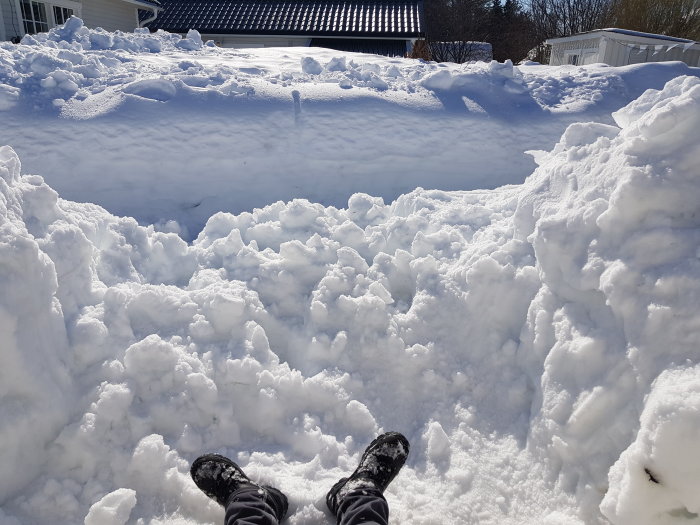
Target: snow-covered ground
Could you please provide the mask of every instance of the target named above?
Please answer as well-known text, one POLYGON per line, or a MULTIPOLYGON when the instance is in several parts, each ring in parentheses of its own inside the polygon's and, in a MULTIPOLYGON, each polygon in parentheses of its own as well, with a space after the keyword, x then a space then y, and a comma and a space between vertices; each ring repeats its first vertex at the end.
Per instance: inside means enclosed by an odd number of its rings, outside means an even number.
POLYGON ((86 30, 74 19, 65 27, 15 45, 0 43, 0 145, 0 216, 0 524, 219 524, 224 513, 197 490, 187 474, 189 462, 205 450, 223 452, 238 461, 254 479, 279 486, 290 497, 290 525, 332 523, 323 501, 330 485, 353 468, 364 447, 381 429, 403 431, 413 444, 408 464, 388 490, 393 524, 699 524, 700 502, 700 70, 673 63, 611 68, 497 64, 449 65, 310 49, 222 50, 167 34, 115 34, 86 30))
POLYGON ((228 50, 203 46, 197 38, 184 40, 175 35, 119 35, 86 31, 77 21, 50 36, 24 39, 27 46, 1 46, 0 81, 12 87, 0 91, 0 108, 4 108, 0 144, 12 144, 28 173, 39 173, 65 199, 99 204, 117 215, 131 216, 145 224, 177 221, 182 236, 190 241, 216 211, 243 212, 281 200, 304 198, 327 206, 346 207, 349 197, 358 191, 381 197, 388 203, 418 187, 447 190, 489 189, 522 182, 537 167, 525 150, 550 150, 570 123, 587 119, 614 125, 610 115, 650 88, 660 89, 669 80, 683 74, 699 74, 678 62, 620 69, 601 66, 584 68, 515 67, 498 63, 461 66, 301 48, 228 50))

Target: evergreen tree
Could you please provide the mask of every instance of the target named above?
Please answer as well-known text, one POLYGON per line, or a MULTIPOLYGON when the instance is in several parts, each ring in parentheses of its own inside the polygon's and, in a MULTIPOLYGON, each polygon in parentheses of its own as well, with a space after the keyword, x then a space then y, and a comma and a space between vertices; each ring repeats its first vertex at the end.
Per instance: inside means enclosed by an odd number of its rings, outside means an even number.
POLYGON ((490 40, 493 50, 494 59, 501 61, 508 59, 517 62, 525 58, 528 52, 536 43, 532 24, 519 0, 506 0, 502 7, 498 1, 498 11, 492 10, 492 20, 496 20, 495 16, 498 12, 498 20, 492 31, 490 40))

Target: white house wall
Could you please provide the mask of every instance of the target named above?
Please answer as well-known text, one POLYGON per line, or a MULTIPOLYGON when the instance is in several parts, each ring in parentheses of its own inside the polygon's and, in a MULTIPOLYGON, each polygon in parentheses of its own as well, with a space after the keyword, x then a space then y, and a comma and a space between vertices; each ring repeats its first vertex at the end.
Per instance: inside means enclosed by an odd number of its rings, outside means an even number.
POLYGON ((636 44, 632 42, 627 42, 621 43, 617 40, 609 40, 606 49, 606 55, 604 61, 609 64, 615 66, 621 66, 636 63, 651 62, 674 61, 682 61, 692 66, 700 66, 700 49, 684 49, 684 44, 680 43, 678 47, 668 50, 668 47, 673 45, 673 42, 664 42, 662 50, 657 52, 655 45, 646 44, 636 44), (646 45, 646 49, 640 48, 646 45))
POLYGON ((226 35, 220 35, 202 34, 202 40, 212 40, 221 47, 232 48, 275 47, 308 47, 311 38, 301 37, 248 36, 226 35))
POLYGON ((6 40, 5 15, 4 17, 3 7, 1 3, 0 5, 0 41, 2 41, 6 40))
POLYGON ((696 43, 689 49, 685 43, 640 36, 632 37, 623 34, 606 32, 608 33, 598 33, 591 37, 585 38, 589 35, 576 35, 564 41, 550 43, 552 47, 550 65, 564 65, 573 63, 569 60, 571 55, 577 55, 576 65, 580 65, 601 62, 614 66, 621 66, 638 63, 672 61, 682 61, 692 66, 700 66, 700 45, 696 43))
POLYGON ((83 0, 82 15, 83 20, 86 26, 93 28, 100 27, 109 31, 121 30, 126 31, 131 31, 137 26, 136 11, 136 5, 125 2, 112 0, 83 0))
POLYGON ((23 33, 22 29, 19 25, 19 19, 15 0, 0 0, 0 22, 2 22, 2 27, 0 27, 0 40, 8 40, 16 36, 21 37, 23 33))
POLYGON ((550 61, 550 65, 563 65, 568 64, 568 56, 575 53, 581 57, 577 65, 589 64, 601 61, 598 55, 601 38, 594 38, 564 42, 552 45, 552 51, 550 61))

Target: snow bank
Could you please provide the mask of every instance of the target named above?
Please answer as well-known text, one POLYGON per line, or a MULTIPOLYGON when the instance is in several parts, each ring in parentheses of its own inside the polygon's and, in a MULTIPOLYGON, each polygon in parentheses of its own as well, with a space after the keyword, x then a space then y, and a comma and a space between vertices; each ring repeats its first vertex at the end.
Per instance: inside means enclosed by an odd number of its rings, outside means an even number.
MULTIPOLYGON (((522 356, 546 356, 529 364, 532 375, 541 377, 530 434, 531 441, 551 444, 542 458, 562 471, 559 480, 576 491, 582 501, 596 501, 607 488, 605 473, 618 454, 633 440, 644 398, 654 380, 669 367, 691 366, 698 361, 696 304, 699 292, 697 247, 697 170, 700 163, 700 151, 691 131, 700 119, 700 82, 693 77, 672 80, 663 91, 648 93, 616 115, 624 129, 579 124, 570 127, 552 152, 540 159, 541 167, 525 185, 536 185, 543 190, 524 199, 518 215, 525 225, 523 234, 528 234, 533 220, 537 221, 531 238, 543 285, 529 311, 530 335, 521 343, 522 356), (577 469, 566 469, 569 462, 579 465, 577 469)), ((621 485, 620 467, 616 467, 604 509, 612 523, 633 523, 624 519, 633 487, 621 485), (614 511, 620 498, 620 516, 614 511)), ((681 522, 692 508, 655 508, 653 501, 633 496, 634 507, 651 523, 681 522)), ((679 410, 678 398, 665 400, 679 410)), ((683 501, 682 495, 670 489, 671 497, 683 501)), ((674 446, 678 451, 687 441, 677 441, 674 446)), ((641 461, 653 461, 653 455, 641 461)))
POLYGON ((100 204, 115 215, 128 216, 193 240, 211 215, 219 211, 239 213, 297 197, 342 209, 353 194, 360 192, 382 197, 388 203, 418 187, 446 190, 483 189, 521 183, 537 167, 525 150, 550 150, 570 123, 582 120, 614 124, 611 115, 650 88, 658 89, 678 75, 698 75, 698 70, 679 63, 644 64, 625 68, 522 66, 489 62, 455 65, 306 48, 232 50, 207 46, 195 31, 186 38, 162 32, 111 33, 85 27, 74 17, 66 25, 44 34, 24 37, 21 46, 0 42, 0 144, 9 144, 20 156, 28 173, 40 173, 64 199, 100 204))
POLYGON ((381 198, 356 193, 342 210, 298 199, 239 214, 214 214, 192 244, 92 205, 62 200, 40 177, 23 173, 14 150, 0 149, 0 338, 3 342, 0 500, 2 522, 71 523, 188 523, 220 521, 222 512, 188 480, 188 463, 203 451, 219 451, 237 459, 254 479, 276 484, 290 496, 290 524, 326 524, 323 496, 335 480, 352 469, 365 445, 381 429, 403 430, 414 445, 407 466, 388 491, 393 523, 598 523, 606 517, 614 523, 686 523, 697 518, 697 384, 700 277, 698 220, 700 147, 693 132, 700 123, 700 79, 681 76, 615 114, 619 126, 596 123, 570 125, 552 151, 535 154, 540 167, 523 184, 490 191, 454 192, 418 189, 387 205, 381 198))
POLYGON ((693 523, 697 521, 700 510, 697 495, 700 488, 700 451, 698 445, 700 438, 700 374, 697 366, 664 371, 653 384, 640 419, 640 428, 636 439, 610 470, 610 490, 603 502, 601 510, 615 522, 623 524, 693 523))

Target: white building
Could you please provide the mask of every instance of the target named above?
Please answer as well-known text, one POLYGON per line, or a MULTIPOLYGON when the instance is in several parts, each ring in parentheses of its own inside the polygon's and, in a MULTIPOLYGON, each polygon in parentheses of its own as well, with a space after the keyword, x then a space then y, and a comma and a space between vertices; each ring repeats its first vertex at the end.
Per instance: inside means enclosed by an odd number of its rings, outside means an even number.
POLYGON ((151 12, 150 19, 154 19, 160 9, 158 2, 154 0, 0 0, 0 40, 12 40, 16 41, 26 34, 31 34, 47 31, 51 28, 62 24, 72 15, 82 18, 87 27, 101 27, 110 31, 119 30, 130 31, 139 26, 139 10, 151 12))
POLYGON ((686 39, 614 28, 608 28, 586 32, 566 37, 549 39, 545 43, 551 45, 550 65, 580 65, 596 63, 603 63, 616 66, 648 62, 681 61, 691 66, 700 66, 700 43, 686 39))

